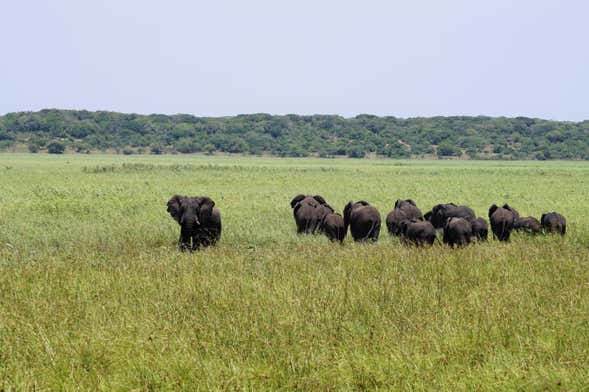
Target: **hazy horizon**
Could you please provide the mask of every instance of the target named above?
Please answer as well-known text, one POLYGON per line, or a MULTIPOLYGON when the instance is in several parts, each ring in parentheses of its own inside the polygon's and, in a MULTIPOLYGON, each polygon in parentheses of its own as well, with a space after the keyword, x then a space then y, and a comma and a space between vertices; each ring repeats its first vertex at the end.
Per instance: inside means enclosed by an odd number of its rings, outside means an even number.
POLYGON ((255 113, 286 114, 332 114, 350 118, 362 113, 403 118, 445 116, 532 117, 553 120, 580 121, 589 119, 589 106, 585 103, 589 84, 589 56, 585 43, 589 30, 584 18, 589 12, 589 3, 573 1, 524 0, 516 3, 504 0, 486 4, 464 1, 417 1, 410 3, 371 1, 359 3, 337 1, 282 3, 258 0, 246 3, 234 1, 201 2, 175 0, 167 2, 103 0, 85 4, 71 0, 44 2, 28 0, 5 4, 1 29, 4 58, 0 65, 0 114, 51 108, 148 114, 190 114, 207 118, 255 113))

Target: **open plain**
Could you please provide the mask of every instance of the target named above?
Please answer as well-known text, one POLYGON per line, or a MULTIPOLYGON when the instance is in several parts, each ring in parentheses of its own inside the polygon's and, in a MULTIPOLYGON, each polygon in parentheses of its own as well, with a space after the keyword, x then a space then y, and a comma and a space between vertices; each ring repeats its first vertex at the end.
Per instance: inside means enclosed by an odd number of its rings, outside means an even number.
POLYGON ((4 154, 0 156, 0 390, 88 390, 269 389, 336 390, 359 389, 470 390, 587 390, 589 383, 589 162, 410 161, 335 159, 293 159, 202 156, 141 156, 4 154), (367 200, 378 208, 383 220, 398 198, 413 198, 424 213, 437 203, 453 202, 472 206, 478 216, 486 217, 490 204, 508 202, 524 216, 557 210, 568 218, 566 237, 514 234, 509 244, 491 240, 456 250, 439 244, 423 249, 407 247, 388 235, 384 224, 377 245, 352 244, 349 234, 342 247, 321 236, 297 236, 289 202, 297 193, 320 194, 340 212, 349 200, 367 200), (166 201, 174 194, 212 196, 223 215, 223 234, 218 246, 193 253, 179 253, 177 247, 179 228, 166 211, 166 201))

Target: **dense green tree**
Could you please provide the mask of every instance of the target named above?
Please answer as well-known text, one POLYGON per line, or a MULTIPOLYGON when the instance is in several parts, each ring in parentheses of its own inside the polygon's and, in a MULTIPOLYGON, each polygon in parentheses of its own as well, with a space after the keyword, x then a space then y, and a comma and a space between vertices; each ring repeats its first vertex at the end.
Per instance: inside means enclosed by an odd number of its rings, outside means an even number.
POLYGON ((461 156, 464 151, 467 156, 488 159, 587 159, 589 154, 589 122, 561 122, 521 117, 513 118, 469 117, 461 116, 401 119, 393 117, 380 117, 364 114, 351 118, 329 115, 302 116, 298 115, 275 116, 262 113, 217 118, 197 117, 183 114, 171 116, 126 114, 102 111, 96 112, 49 109, 36 112, 10 113, 0 117, 0 148, 4 149, 17 144, 26 145, 35 144, 42 148, 55 141, 79 153, 95 150, 139 151, 192 153, 201 151, 258 154, 271 154, 279 156, 341 156, 364 157, 368 154, 394 158, 419 157, 428 156, 436 151, 440 157, 461 156))
POLYGON ((460 155, 460 149, 453 145, 452 143, 446 141, 441 143, 440 143, 437 148, 437 155, 440 157, 456 156, 460 155))
POLYGON ((65 150, 65 145, 59 142, 55 141, 50 143, 47 146, 47 152, 50 154, 63 154, 65 150))

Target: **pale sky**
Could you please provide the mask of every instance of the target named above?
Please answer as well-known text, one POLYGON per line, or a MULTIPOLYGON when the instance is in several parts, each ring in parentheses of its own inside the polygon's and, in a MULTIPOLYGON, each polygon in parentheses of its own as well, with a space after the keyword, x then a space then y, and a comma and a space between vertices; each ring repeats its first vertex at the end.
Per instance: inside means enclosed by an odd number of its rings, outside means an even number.
POLYGON ((338 114, 348 117, 363 113, 404 117, 446 115, 528 116, 562 120, 589 120, 589 2, 566 0, 463 0, 365 1, 325 0, 269 1, 107 0, 5 0, 0 8, 0 113, 51 108, 102 110, 142 113, 187 113, 203 116, 215 116, 262 112, 277 114, 338 114))

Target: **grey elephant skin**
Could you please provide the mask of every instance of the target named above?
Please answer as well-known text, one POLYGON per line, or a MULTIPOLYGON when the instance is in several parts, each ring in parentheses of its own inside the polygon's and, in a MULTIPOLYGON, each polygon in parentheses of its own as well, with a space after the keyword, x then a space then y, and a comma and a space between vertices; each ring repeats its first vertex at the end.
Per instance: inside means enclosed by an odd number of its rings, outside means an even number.
POLYGON ((459 217, 449 217, 446 222, 443 229, 443 242, 453 247, 458 246, 464 246, 470 244, 472 237, 472 227, 470 223, 467 219, 459 217))
POLYGON ((436 238, 436 231, 431 222, 413 218, 410 220, 404 220, 399 224, 402 237, 404 242, 408 244, 412 244, 417 246, 432 245, 436 238))
POLYGON ((500 241, 509 241, 511 233, 514 227, 516 220, 515 216, 511 209, 506 208, 497 206, 498 205, 493 204, 489 209, 488 215, 490 220, 492 230, 494 237, 500 241))
POLYGON ((324 233, 331 241, 336 242, 343 243, 347 233, 343 217, 338 213, 328 213, 323 219, 320 228, 322 233, 324 233))
POLYGON ((392 211, 390 211, 386 218, 386 224, 389 234, 398 236, 402 234, 402 231, 400 227, 401 222, 405 220, 413 220, 411 219, 423 220, 423 215, 420 209, 416 205, 415 201, 411 199, 407 199, 405 200, 397 200, 392 211))
POLYGON ((431 211, 427 212, 424 217, 431 222, 436 229, 442 229, 446 223, 448 218, 455 217, 463 218, 469 221, 473 221, 476 217, 472 208, 465 206, 459 206, 453 203, 449 203, 445 204, 439 204, 434 206, 431 211))
POLYGON ((516 221, 514 229, 517 231, 520 231, 531 234, 537 234, 541 233, 542 229, 541 224, 539 220, 532 216, 520 218, 516 221))
POLYGON ((178 195, 174 195, 167 203, 167 210, 173 218, 177 221, 181 228, 179 243, 179 248, 181 251, 190 250, 197 250, 202 247, 213 245, 220 239, 222 229, 220 212, 211 198, 205 196, 189 197, 178 195))
POLYGON ((541 224, 543 229, 548 233, 558 233, 562 235, 566 235, 566 218, 562 215, 556 212, 549 212, 551 213, 546 213, 541 216, 541 224))
POLYGON ((302 234, 315 234, 319 229, 324 217, 329 214, 334 212, 333 208, 328 204, 322 196, 318 195, 307 195, 299 194, 292 199, 290 204, 292 209, 297 229, 297 233, 302 234))
POLYGON ((350 227, 350 232, 355 242, 376 242, 379 236, 381 225, 381 218, 377 209, 368 202, 362 200, 354 203, 351 201, 344 207, 344 222, 346 230, 350 227))
POLYGON ((485 219, 481 217, 480 217, 470 221, 472 229, 472 234, 474 238, 475 239, 479 241, 486 241, 488 238, 488 225, 485 219))

